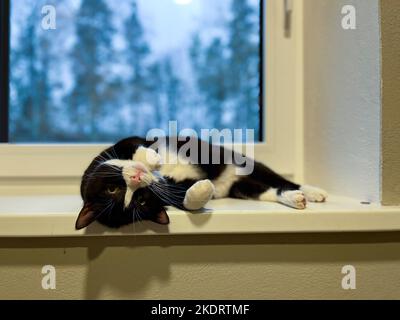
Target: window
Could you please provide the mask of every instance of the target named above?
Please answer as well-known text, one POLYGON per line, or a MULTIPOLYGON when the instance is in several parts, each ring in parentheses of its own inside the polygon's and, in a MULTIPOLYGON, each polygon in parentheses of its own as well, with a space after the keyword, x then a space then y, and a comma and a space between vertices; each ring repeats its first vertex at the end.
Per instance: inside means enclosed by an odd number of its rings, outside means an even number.
POLYGON ((154 128, 168 129, 168 121, 177 120, 178 129, 191 128, 199 132, 201 128, 254 129, 256 138, 260 136, 261 128, 260 98, 261 94, 261 0, 129 0, 113 1, 101 0, 57 1, 52 9, 49 2, 44 0, 18 0, 11 2, 9 121, 9 142, 110 142, 132 135, 145 136, 148 131, 154 128))
MULTIPOLYGON (((96 1, 97 5, 104 4, 95 15, 100 22, 81 8, 86 3, 88 11, 94 4, 88 0, 77 1, 65 0, 53 2, 56 13, 56 30, 41 27, 43 19, 50 13, 47 9, 42 13, 43 4, 53 5, 49 2, 19 0, 1 1, 1 26, 6 32, 1 32, 2 88, 11 90, 0 90, 1 107, 0 124, 0 192, 8 188, 7 183, 14 177, 30 177, 32 186, 38 181, 57 179, 58 186, 67 181, 74 187, 91 158, 110 143, 123 136, 146 133, 146 129, 157 127, 164 129, 175 116, 180 127, 206 128, 254 128, 260 140, 255 147, 255 157, 283 174, 301 179, 301 146, 302 84, 300 80, 302 76, 302 32, 301 3, 294 2, 292 33, 288 38, 284 29, 284 1, 250 0, 245 1, 227 0, 216 1, 208 0, 182 1, 178 0, 96 1), (253 32, 243 40, 249 46, 243 46, 248 75, 242 78, 238 75, 238 65, 231 60, 235 57, 231 48, 240 46, 230 41, 230 29, 234 23, 235 10, 242 12, 236 29, 249 28, 253 32), (101 64, 78 55, 85 39, 90 43, 94 38, 85 25, 104 42, 94 44, 96 54, 109 63, 101 64), (128 48, 127 36, 132 25, 139 29, 140 45, 128 48), (98 71, 90 73, 98 81, 97 87, 87 80, 89 65, 98 71), (246 90, 233 90, 231 86, 241 87, 242 79, 251 79, 244 86, 246 90), (30 59, 23 47, 28 48, 30 43, 34 58, 30 59), (133 72, 135 67, 133 61, 142 61, 143 65, 137 66, 138 73, 133 72), (105 34, 99 32, 103 24, 110 27, 105 34), (88 96, 88 86, 100 95, 88 96), (85 62, 83 66, 75 62, 78 58, 85 62), (213 63, 217 68, 201 68, 213 63), (203 12, 204 3, 209 3, 210 7, 203 12), (161 76, 157 81, 148 74, 161 76), (153 112, 156 104, 162 112, 153 112), (140 111, 140 119, 132 119, 140 111), (170 49, 172 45, 179 46, 177 50, 170 49), (237 105, 244 101, 254 101, 241 105, 237 105), (138 86, 140 90, 127 90, 138 86), (10 49, 6 46, 10 37, 10 49), (61 164, 56 169, 54 163, 61 164), (97 16, 102 9, 104 14, 97 16), (36 18, 37 24, 31 27, 36 18), (7 21, 10 17, 10 29, 7 21), (10 72, 7 78, 7 66, 10 72), (133 59, 135 53, 139 58, 133 59)), ((25 184, 16 178, 15 184, 25 184)))

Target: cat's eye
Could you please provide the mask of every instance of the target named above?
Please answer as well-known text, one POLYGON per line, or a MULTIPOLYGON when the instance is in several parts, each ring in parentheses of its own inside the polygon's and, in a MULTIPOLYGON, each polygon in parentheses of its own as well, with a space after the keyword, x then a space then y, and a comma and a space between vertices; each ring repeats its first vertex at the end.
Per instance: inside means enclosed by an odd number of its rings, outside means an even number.
POLYGON ((119 190, 119 188, 117 187, 108 187, 107 192, 107 193, 112 195, 116 194, 119 190))
POLYGON ((142 206, 144 206, 146 203, 146 201, 143 196, 139 195, 137 199, 138 203, 142 206))

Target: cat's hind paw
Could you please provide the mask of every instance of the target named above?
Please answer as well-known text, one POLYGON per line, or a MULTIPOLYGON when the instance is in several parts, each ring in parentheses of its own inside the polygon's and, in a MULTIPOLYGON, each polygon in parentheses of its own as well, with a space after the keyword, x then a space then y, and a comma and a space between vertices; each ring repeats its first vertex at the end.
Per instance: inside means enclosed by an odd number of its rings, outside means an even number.
POLYGON ((279 202, 293 208, 298 209, 305 209, 306 207, 307 202, 305 194, 302 191, 298 190, 290 190, 288 191, 283 191, 278 197, 278 202, 279 202))
POLYGON ((325 202, 328 196, 328 194, 325 190, 312 186, 307 185, 303 185, 300 189, 304 194, 307 200, 307 201, 314 202, 325 202))
POLYGON ((206 179, 207 180, 202 180, 197 182, 190 187, 186 192, 185 198, 183 203, 185 208, 189 210, 197 210, 204 207, 204 206, 212 197, 215 191, 215 188, 213 184, 210 180, 206 179))

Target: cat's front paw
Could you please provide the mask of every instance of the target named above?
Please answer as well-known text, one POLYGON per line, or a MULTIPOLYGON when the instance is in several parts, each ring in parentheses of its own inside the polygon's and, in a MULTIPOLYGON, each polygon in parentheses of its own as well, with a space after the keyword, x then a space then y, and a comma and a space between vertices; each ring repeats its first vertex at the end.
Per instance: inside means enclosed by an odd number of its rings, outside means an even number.
POLYGON ((212 197, 215 191, 215 188, 213 184, 209 179, 199 181, 194 184, 187 190, 183 204, 186 209, 191 210, 197 210, 204 207, 204 206, 212 197))
POLYGON ((158 171, 161 167, 161 157, 155 150, 148 148, 142 147, 141 145, 136 151, 133 157, 133 160, 136 161, 141 162, 147 166, 150 171, 158 171))
POLYGON ((307 200, 307 201, 314 202, 325 202, 328 196, 328 194, 325 190, 315 187, 307 185, 303 185, 300 189, 304 194, 307 200))

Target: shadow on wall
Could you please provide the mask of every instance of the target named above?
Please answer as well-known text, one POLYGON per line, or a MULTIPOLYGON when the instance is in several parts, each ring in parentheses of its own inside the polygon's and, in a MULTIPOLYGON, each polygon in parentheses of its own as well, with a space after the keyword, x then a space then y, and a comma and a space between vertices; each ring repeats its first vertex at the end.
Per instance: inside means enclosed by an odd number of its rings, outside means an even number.
POLYGON ((197 288, 202 287, 200 296, 204 297, 206 291, 213 297, 238 298, 240 286, 249 295, 257 288, 259 295, 267 294, 270 286, 282 276, 293 282, 293 287, 301 287, 297 268, 312 269, 319 265, 335 265, 346 264, 350 261, 356 263, 379 261, 400 261, 400 233, 389 233, 385 234, 336 234, 314 235, 310 234, 298 235, 283 234, 267 235, 165 236, 96 237, 59 239, 0 239, 0 275, 2 269, 10 265, 14 271, 27 266, 38 269, 36 286, 40 284, 40 267, 50 263, 61 269, 69 270, 79 267, 79 278, 74 278, 72 274, 60 273, 60 281, 65 281, 58 286, 55 294, 59 294, 61 298, 67 294, 62 292, 63 288, 70 290, 69 294, 73 294, 77 287, 82 289, 83 297, 88 299, 105 298, 115 298, 116 292, 122 297, 137 298, 148 297, 150 291, 154 299, 166 297, 166 291, 171 297, 194 298, 199 296, 196 292, 197 288), (289 275, 287 271, 279 271, 282 265, 294 266, 289 275), (382 250, 380 243, 386 247, 390 246, 391 250, 382 250), (221 283, 225 283, 225 291, 221 293, 221 283), (248 274, 251 270, 255 271, 249 278, 248 274))
MULTIPOLYGON (((112 229, 105 226, 97 222, 90 224, 85 230, 85 234, 90 236, 91 235, 108 234, 117 233, 118 235, 123 234, 128 235, 132 235, 132 233, 140 235, 146 232, 150 231, 156 234, 160 235, 160 234, 164 235, 169 234, 169 225, 163 225, 159 224, 149 221, 140 221, 135 223, 124 226, 117 229, 112 229)), ((211 213, 213 210, 204 208, 196 211, 185 211, 185 213, 193 225, 197 227, 200 227, 204 225, 211 219, 212 215, 204 213, 211 213)))

